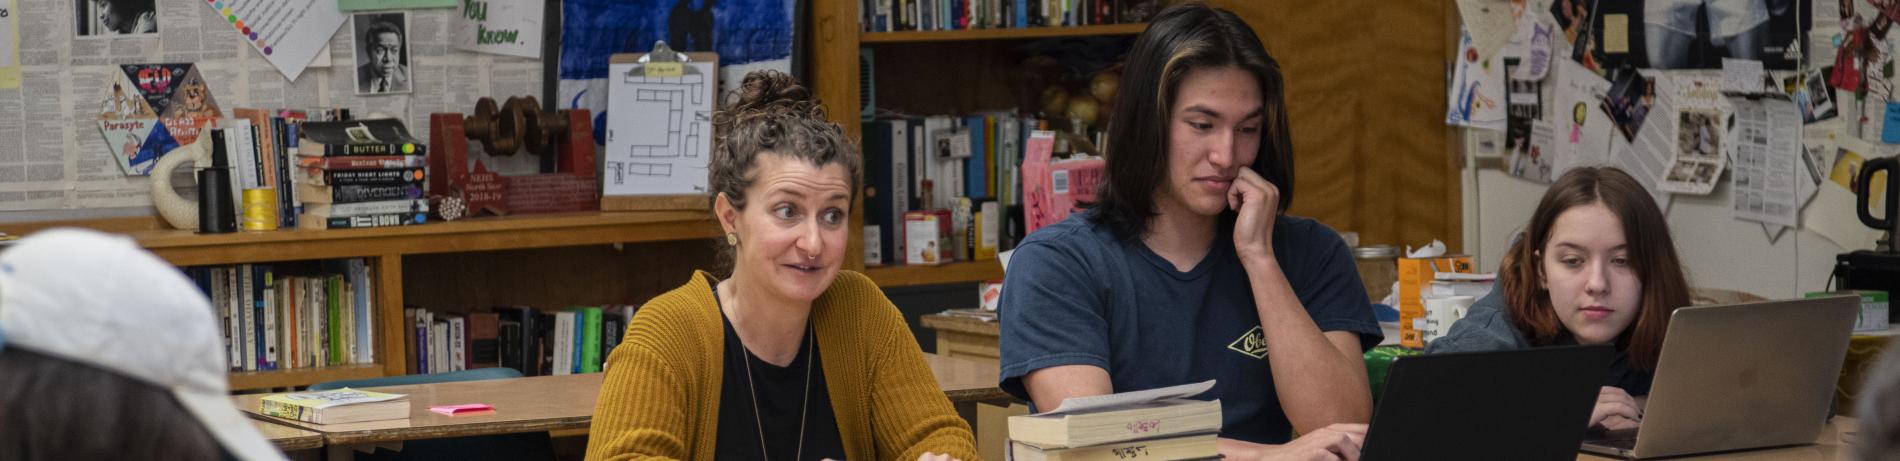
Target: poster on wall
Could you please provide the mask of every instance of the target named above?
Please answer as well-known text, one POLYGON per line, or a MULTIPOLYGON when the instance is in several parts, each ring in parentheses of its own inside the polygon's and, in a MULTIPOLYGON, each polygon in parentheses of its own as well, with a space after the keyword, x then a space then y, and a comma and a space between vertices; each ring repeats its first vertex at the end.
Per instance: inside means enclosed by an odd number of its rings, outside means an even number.
POLYGON ((569 0, 564 2, 557 105, 564 109, 588 109, 594 111, 595 141, 601 145, 608 114, 609 61, 614 53, 644 53, 651 50, 655 42, 663 40, 676 52, 717 52, 720 61, 720 95, 741 82, 746 73, 767 68, 792 74, 797 0, 569 0))
POLYGON ((1657 0, 1635 1, 1553 0, 1552 12, 1572 46, 1571 58, 1596 72, 1623 67, 1649 69, 1720 69, 1722 58, 1759 60, 1770 70, 1792 70, 1799 67, 1805 37, 1813 22, 1812 15, 1802 13, 1811 10, 1812 0, 1657 0))

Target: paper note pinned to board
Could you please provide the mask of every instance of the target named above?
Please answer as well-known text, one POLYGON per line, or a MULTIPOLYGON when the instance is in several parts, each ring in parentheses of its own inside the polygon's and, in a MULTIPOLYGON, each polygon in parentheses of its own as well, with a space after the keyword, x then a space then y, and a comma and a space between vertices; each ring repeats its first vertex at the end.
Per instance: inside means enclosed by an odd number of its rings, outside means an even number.
POLYGON ((1512 36, 1517 30, 1515 17, 1509 0, 1458 0, 1457 5, 1464 25, 1473 38, 1473 42, 1482 58, 1489 58, 1510 41, 1512 36))
POLYGON ((19 54, 19 32, 17 0, 6 0, 0 3, 0 88, 18 88, 21 84, 21 75, 19 54))
POLYGON ((318 52, 327 50, 328 42, 347 19, 332 0, 261 0, 257 1, 229 2, 221 1, 204 3, 234 28, 231 32, 248 44, 289 80, 295 81, 310 64, 318 52))
POLYGON ((1629 52, 1629 16, 1625 14, 1608 14, 1603 17, 1603 27, 1602 46, 1605 54, 1623 54, 1629 52))

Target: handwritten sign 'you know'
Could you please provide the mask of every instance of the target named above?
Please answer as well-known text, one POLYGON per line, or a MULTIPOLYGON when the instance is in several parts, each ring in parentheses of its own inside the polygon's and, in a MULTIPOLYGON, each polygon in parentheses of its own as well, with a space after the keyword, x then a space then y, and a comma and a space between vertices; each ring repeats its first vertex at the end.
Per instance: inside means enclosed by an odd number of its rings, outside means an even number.
POLYGON ((459 0, 458 13, 452 26, 453 42, 456 48, 475 52, 534 58, 541 57, 543 22, 543 2, 535 0, 459 0))

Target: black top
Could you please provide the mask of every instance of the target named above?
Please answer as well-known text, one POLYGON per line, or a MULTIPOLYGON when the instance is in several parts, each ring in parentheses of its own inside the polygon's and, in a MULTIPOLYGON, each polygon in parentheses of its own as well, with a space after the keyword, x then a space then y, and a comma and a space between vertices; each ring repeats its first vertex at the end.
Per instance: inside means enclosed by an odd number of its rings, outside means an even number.
POLYGON ((716 443, 716 460, 813 460, 846 458, 828 392, 819 353, 813 337, 807 336, 793 361, 785 367, 779 367, 759 359, 746 350, 729 319, 721 309, 724 328, 724 368, 716 443), (801 410, 805 413, 803 428, 803 446, 800 454, 801 410), (761 433, 766 450, 761 455, 761 433), (808 390, 806 378, 808 368, 810 375, 808 390), (748 365, 751 379, 748 384, 748 365))
MULTIPOLYGON (((1429 354, 1440 353, 1524 349, 1534 347, 1530 340, 1513 326, 1511 314, 1505 306, 1501 286, 1475 302, 1469 309, 1464 318, 1454 323, 1448 333, 1430 343, 1425 352, 1429 354)), ((1643 396, 1649 393, 1654 374, 1633 368, 1626 349, 1619 347, 1602 385, 1621 388, 1632 396, 1643 396)), ((1574 337, 1563 331, 1557 341, 1557 345, 1569 345, 1576 344, 1574 337)))

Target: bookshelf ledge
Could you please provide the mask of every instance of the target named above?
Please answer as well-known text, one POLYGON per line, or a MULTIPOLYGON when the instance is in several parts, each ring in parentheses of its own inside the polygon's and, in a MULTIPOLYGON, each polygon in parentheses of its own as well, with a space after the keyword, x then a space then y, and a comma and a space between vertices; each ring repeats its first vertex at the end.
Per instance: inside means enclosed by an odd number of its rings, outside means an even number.
POLYGON ((230 373, 230 387, 235 390, 287 387, 302 387, 329 381, 364 379, 385 376, 383 364, 358 364, 327 367, 281 370, 234 372, 230 373))
POLYGON ((992 280, 1002 280, 1004 272, 998 260, 983 260, 979 261, 965 261, 933 266, 915 265, 903 265, 868 267, 863 272, 878 285, 885 288, 909 286, 962 283, 974 283, 992 280))

